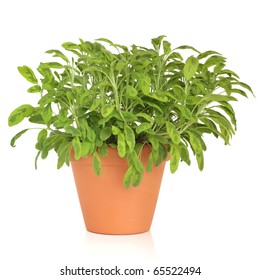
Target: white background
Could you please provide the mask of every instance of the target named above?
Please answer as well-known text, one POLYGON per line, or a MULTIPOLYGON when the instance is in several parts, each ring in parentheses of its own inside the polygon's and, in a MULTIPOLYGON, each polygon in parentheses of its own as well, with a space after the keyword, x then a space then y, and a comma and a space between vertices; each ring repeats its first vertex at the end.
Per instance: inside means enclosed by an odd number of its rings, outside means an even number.
MULTIPOLYGON (((0 195, 0 278, 5 280, 14 279, 77 279, 76 275, 69 278, 59 276, 59 270, 66 265, 72 267, 82 266, 93 268, 118 265, 122 268, 131 267, 152 269, 157 266, 201 266, 202 276, 177 277, 164 276, 168 279, 238 280, 243 279, 260 280, 260 198, 259 141, 260 131, 259 40, 259 10, 256 1, 165 1, 135 1, 52 1, 9 0, 0 3, 0 55, 0 195), (35 134, 30 132, 18 141, 15 149, 9 146, 10 138, 25 126, 7 128, 7 117, 12 110, 21 104, 36 102, 36 96, 26 93, 28 84, 18 73, 17 66, 25 64, 35 69, 39 62, 50 59, 44 52, 49 49, 58 49, 64 41, 91 40, 104 36, 118 43, 129 45, 133 43, 149 45, 150 39, 162 34, 167 35, 168 40, 175 45, 189 44, 202 51, 212 49, 218 51, 228 58, 228 67, 238 73, 243 81, 251 85, 257 97, 247 99, 240 97, 236 105, 238 124, 238 130, 229 147, 212 138, 208 138, 208 150, 205 156, 205 171, 199 172, 194 161, 191 167, 182 166, 173 177, 166 167, 160 195, 151 231, 144 234, 129 236, 107 236, 92 234, 85 230, 72 175, 71 169, 66 167, 57 172, 55 155, 39 163, 39 171, 34 170, 35 134)), ((146 274, 139 279, 157 279, 162 278, 146 274)), ((107 279, 107 277, 92 277, 88 279, 107 279)))

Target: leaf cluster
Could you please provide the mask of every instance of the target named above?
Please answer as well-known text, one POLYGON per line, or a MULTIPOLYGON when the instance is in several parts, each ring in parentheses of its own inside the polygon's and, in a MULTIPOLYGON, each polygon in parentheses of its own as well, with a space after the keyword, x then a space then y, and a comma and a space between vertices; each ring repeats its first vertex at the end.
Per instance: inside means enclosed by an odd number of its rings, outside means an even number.
MULTIPOLYGON (((77 43, 67 42, 61 45, 66 52, 71 54, 70 58, 58 49, 46 51, 58 61, 40 63, 36 74, 27 66, 19 66, 18 71, 31 85, 27 92, 39 94, 38 106, 24 104, 15 109, 10 115, 8 121, 9 126, 13 126, 23 121, 25 118, 41 127, 35 147, 38 151, 35 164, 40 156, 44 160, 48 155, 49 151, 53 149, 58 155, 57 168, 70 163, 71 150, 74 149, 76 159, 93 155, 93 168, 98 176, 102 170, 100 157, 108 156, 108 146, 116 148, 121 158, 126 158, 129 167, 125 175, 124 182, 125 187, 140 185, 144 169, 152 171, 153 166, 157 166, 170 155, 170 169, 173 174, 178 168, 180 160, 190 165, 190 153, 195 155, 199 169, 202 170, 204 165, 203 154, 206 149, 206 144, 202 138, 205 133, 213 135, 228 144, 236 129, 236 116, 231 103, 238 100, 233 95, 240 95, 247 97, 248 92, 252 92, 250 86, 242 82, 236 73, 226 68, 226 58, 214 51, 201 52, 190 46, 172 47, 170 42, 166 41, 164 35, 153 39, 151 48, 133 45, 129 48, 112 42, 107 39, 101 38, 93 42, 81 40, 77 43), (147 166, 143 166, 140 157, 143 146, 148 144, 151 148, 147 166), (187 53, 193 53, 187 57, 187 53)), ((15 141, 31 128, 27 128, 15 135, 10 144, 15 147, 15 141)))

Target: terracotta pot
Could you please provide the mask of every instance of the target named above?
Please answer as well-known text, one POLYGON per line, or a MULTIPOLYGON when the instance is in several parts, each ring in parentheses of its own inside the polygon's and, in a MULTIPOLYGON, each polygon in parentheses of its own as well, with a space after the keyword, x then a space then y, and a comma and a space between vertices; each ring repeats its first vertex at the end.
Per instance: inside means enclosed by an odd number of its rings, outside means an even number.
MULTIPOLYGON (((71 162, 80 203, 86 227, 91 232, 106 234, 132 234, 146 232, 150 229, 156 205, 166 160, 159 167, 153 167, 153 171, 144 173, 141 185, 127 189, 123 188, 123 181, 124 175, 128 167, 126 160, 119 157, 116 149, 109 148, 108 156, 104 158, 101 157, 102 167, 102 171, 100 176, 96 176, 93 170, 92 163, 92 157, 84 158, 77 160, 74 159, 74 155, 72 152, 71 162)), ((144 146, 142 154, 142 162, 146 165, 150 151, 149 146, 144 146)))

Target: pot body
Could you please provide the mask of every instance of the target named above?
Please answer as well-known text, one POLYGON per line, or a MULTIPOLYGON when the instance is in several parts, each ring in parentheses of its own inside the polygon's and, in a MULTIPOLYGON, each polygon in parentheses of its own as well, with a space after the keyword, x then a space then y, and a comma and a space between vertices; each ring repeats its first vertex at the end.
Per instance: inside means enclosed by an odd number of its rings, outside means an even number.
MULTIPOLYGON (((153 172, 144 172, 143 178, 141 184, 137 187, 124 188, 123 183, 123 179, 128 166, 126 160, 119 157, 116 149, 109 147, 108 156, 104 158, 101 157, 102 171, 100 176, 95 175, 92 165, 92 155, 87 158, 74 159, 74 155, 72 152, 71 163, 79 199, 86 227, 88 231, 104 234, 132 234, 146 232, 150 229, 156 205, 162 178, 166 160, 159 167, 153 167, 153 172)), ((141 161, 146 165, 150 151, 149 146, 143 147, 141 161)))

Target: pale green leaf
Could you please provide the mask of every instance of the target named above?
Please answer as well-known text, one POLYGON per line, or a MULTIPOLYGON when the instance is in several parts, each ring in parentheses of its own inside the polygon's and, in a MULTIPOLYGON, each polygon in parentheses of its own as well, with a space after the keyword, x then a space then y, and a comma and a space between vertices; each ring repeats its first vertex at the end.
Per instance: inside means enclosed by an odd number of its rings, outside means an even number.
POLYGON ((81 153, 82 157, 87 157, 91 152, 91 150, 93 143, 92 143, 88 141, 83 141, 81 144, 81 153))
POLYGON ((39 85, 35 85, 31 87, 26 91, 29 93, 36 93, 41 92, 41 87, 39 85))
POLYGON ((120 128, 116 127, 117 126, 112 126, 112 133, 113 135, 117 135, 121 132, 120 128))
POLYGON ((188 81, 195 75, 195 74, 198 68, 199 64, 199 63, 198 59, 193 56, 191 56, 186 60, 183 71, 184 72, 184 76, 187 82, 188 81))
POLYGON ((46 53, 51 54, 53 54, 53 57, 57 57, 62 58, 65 62, 69 63, 69 60, 61 51, 57 50, 49 50, 47 51, 46 52, 46 53))
POLYGON ((103 143, 101 147, 98 148, 98 151, 101 156, 102 157, 106 157, 108 154, 108 145, 105 143, 103 143))
POLYGON ((44 69, 48 68, 47 69, 51 68, 56 69, 61 69, 65 67, 61 64, 57 62, 47 62, 45 63, 40 63, 39 69, 44 69))
POLYGON ((170 150, 170 169, 171 173, 175 173, 177 171, 179 164, 181 156, 180 153, 179 146, 177 145, 171 145, 170 150))
POLYGON ((37 142, 35 146, 36 149, 41 150, 43 149, 43 146, 48 134, 46 129, 42 129, 39 133, 37 138, 37 142))
POLYGON ((107 104, 105 104, 101 109, 101 113, 102 117, 106 118, 107 117, 113 112, 114 108, 114 106, 107 104))
POLYGON ((171 43, 167 41, 163 41, 163 49, 165 54, 169 54, 171 51, 171 43))
POLYGON ((81 131, 79 129, 69 125, 66 125, 64 128, 65 132, 73 135, 74 136, 81 136, 81 131))
POLYGON ((16 146, 15 143, 18 138, 20 138, 20 136, 21 136, 30 129, 25 129, 23 130, 18 133, 11 139, 10 144, 13 148, 14 147, 16 146))
POLYGON ((126 125, 124 128, 125 136, 125 140, 129 148, 129 149, 131 153, 134 149, 135 145, 135 135, 133 131, 130 126, 126 125))
POLYGON ((15 109, 10 115, 8 119, 8 125, 11 126, 17 125, 19 123, 26 117, 27 117, 31 116, 34 111, 34 107, 28 104, 24 104, 26 105, 22 105, 15 109))
POLYGON ((148 160, 146 168, 147 173, 148 172, 152 172, 153 160, 152 152, 151 151, 148 157, 148 160))
POLYGON ((41 116, 42 114, 43 121, 44 119, 45 124, 49 124, 48 123, 52 117, 52 112, 51 103, 49 103, 49 104, 45 106, 43 110, 41 116))
POLYGON ((136 133, 139 134, 151 128, 152 125, 150 123, 144 122, 145 123, 141 123, 136 129, 136 133))
POLYGON ((103 141, 107 140, 111 135, 112 134, 112 130, 111 127, 106 127, 102 128, 102 129, 100 133, 100 139, 103 141))
POLYGON ((120 132, 118 135, 117 142, 118 148, 117 146, 119 156, 122 158, 125 157, 126 153, 126 145, 125 136, 124 134, 120 132))
POLYGON ((125 188, 129 188, 131 184, 133 169, 134 169, 133 166, 129 166, 124 176, 124 186, 125 188))
POLYGON ((18 69, 19 73, 28 81, 31 83, 36 84, 38 84, 38 81, 32 69, 27 66, 19 66, 18 69))
POLYGON ((130 98, 135 98, 137 96, 138 92, 137 91, 133 86, 129 85, 127 87, 127 92, 130 98))
POLYGON ((167 121, 166 122, 166 129, 173 143, 178 144, 180 143, 180 135, 176 128, 175 127, 171 122, 167 121))
POLYGON ((134 150, 131 154, 131 158, 134 164, 135 168, 139 173, 143 173, 144 169, 144 167, 141 161, 138 157, 136 152, 134 150))
POLYGON ((95 131, 94 133, 94 129, 93 131, 90 127, 87 127, 87 137, 90 142, 95 142, 96 136, 95 131))
POLYGON ((75 137, 72 142, 72 145, 74 149, 75 153, 75 159, 78 160, 81 156, 82 151, 81 144, 81 143, 78 137, 75 137))
POLYGON ((196 153, 196 158, 198 166, 200 171, 202 171, 204 167, 204 160, 203 151, 199 151, 201 152, 196 153))
POLYGON ((101 103, 101 99, 95 99, 91 105, 89 109, 89 111, 94 111, 99 107, 101 103))
POLYGON ((98 176, 101 174, 102 169, 100 157, 99 157, 97 152, 95 151, 93 155, 93 159, 92 162, 95 174, 98 176))

